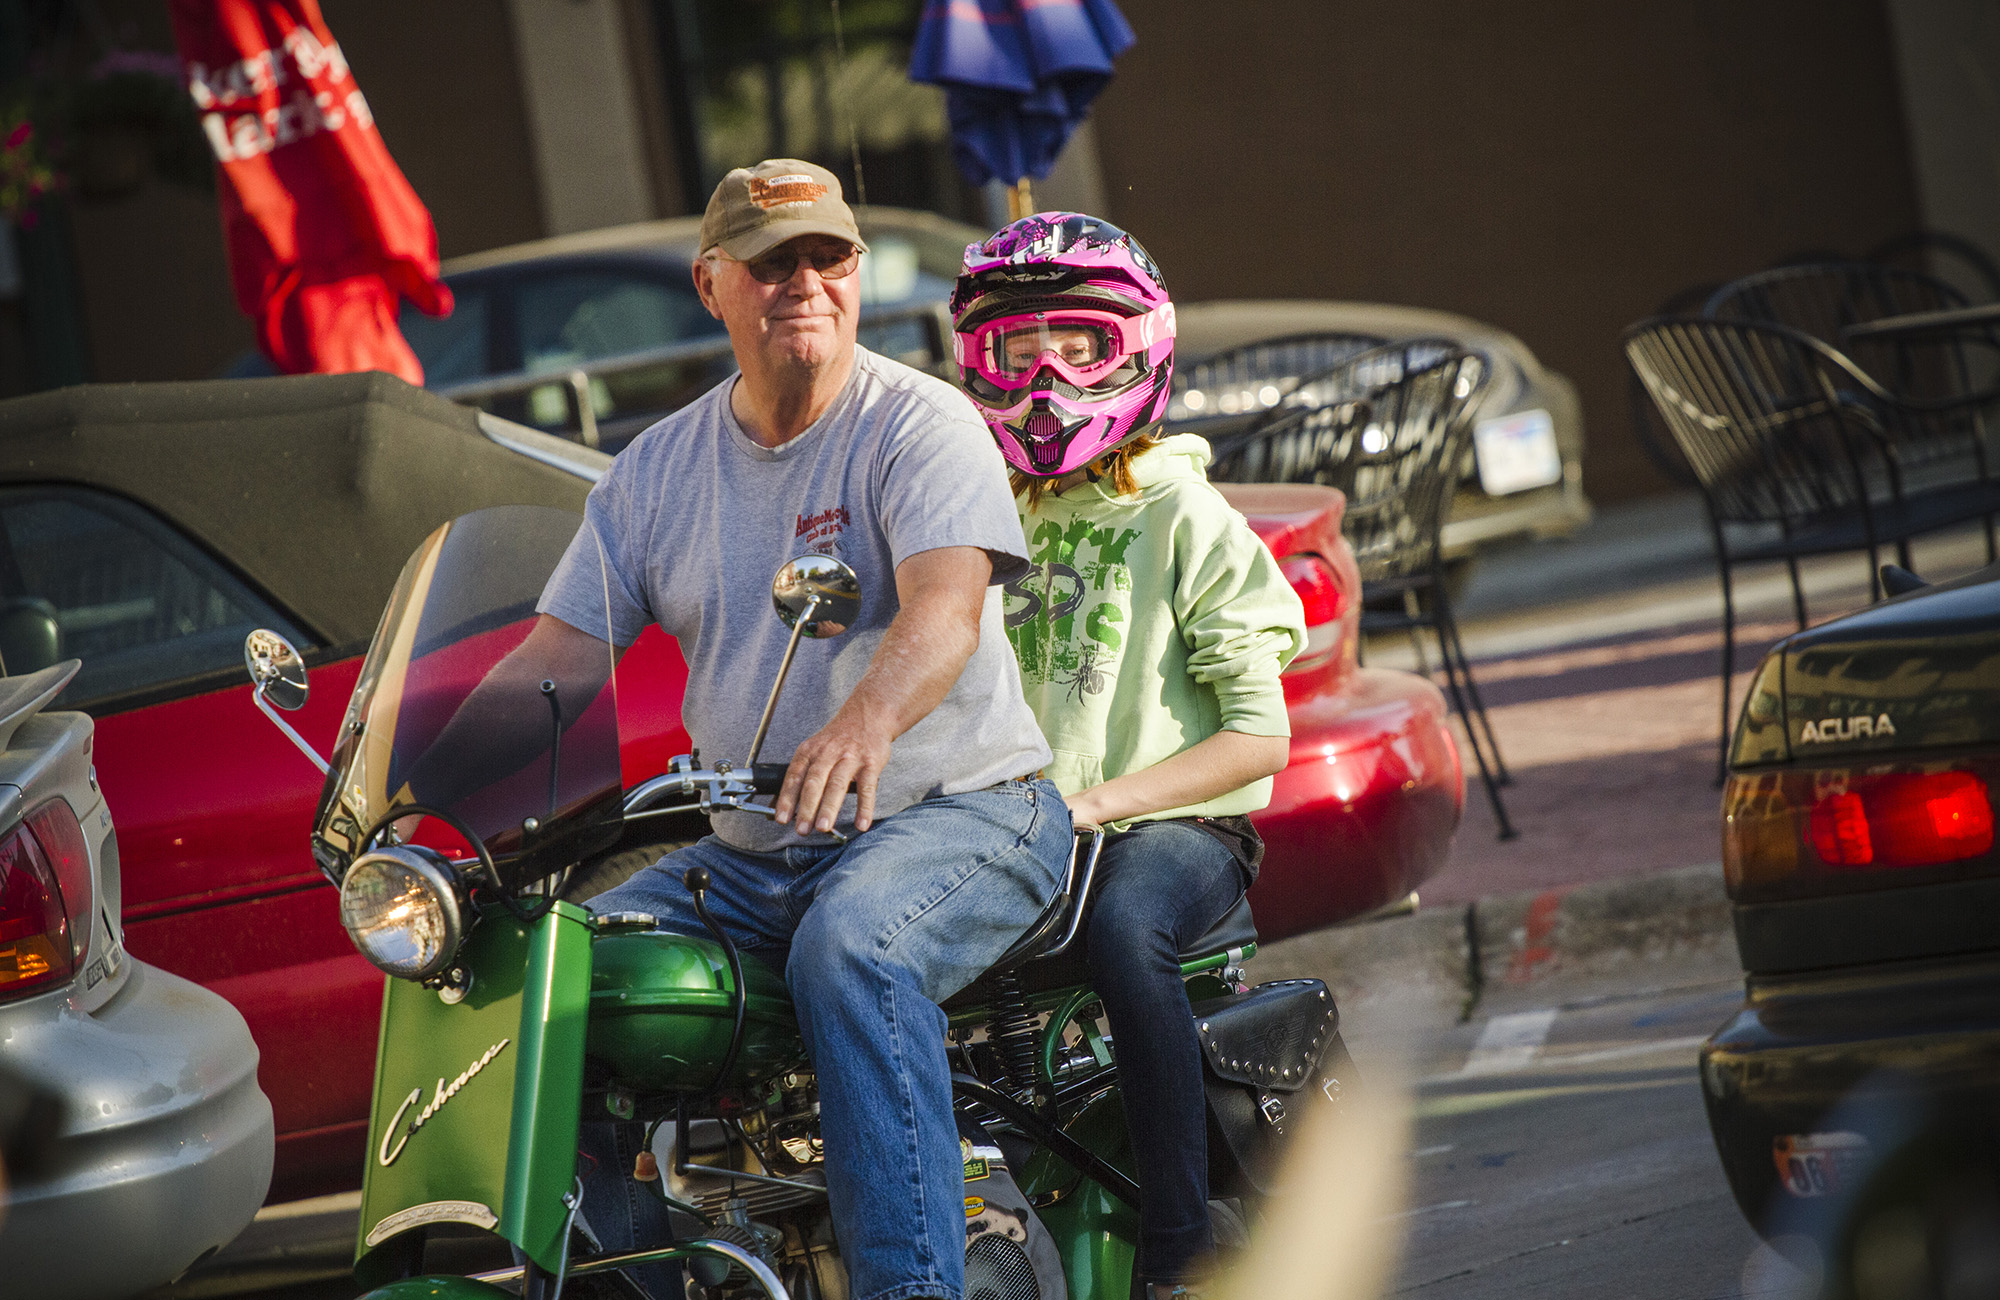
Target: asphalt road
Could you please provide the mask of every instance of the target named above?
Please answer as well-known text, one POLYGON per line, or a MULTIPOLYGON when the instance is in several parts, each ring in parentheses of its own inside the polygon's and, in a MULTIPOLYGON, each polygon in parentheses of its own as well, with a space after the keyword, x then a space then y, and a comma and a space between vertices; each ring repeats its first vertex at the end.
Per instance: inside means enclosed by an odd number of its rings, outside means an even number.
POLYGON ((1634 1300, 1770 1300, 1809 1293, 1805 1279, 1759 1241, 1743 1222, 1724 1182, 1708 1133, 1694 1065, 1696 1043, 1726 1018, 1737 1001, 1738 985, 1729 980, 1660 992, 1603 994, 1579 988, 1560 1006, 1527 1005, 1480 1017, 1453 1034, 1416 1091, 1415 1172, 1404 1261, 1393 1293, 1431 1300, 1628 1296, 1634 1300))

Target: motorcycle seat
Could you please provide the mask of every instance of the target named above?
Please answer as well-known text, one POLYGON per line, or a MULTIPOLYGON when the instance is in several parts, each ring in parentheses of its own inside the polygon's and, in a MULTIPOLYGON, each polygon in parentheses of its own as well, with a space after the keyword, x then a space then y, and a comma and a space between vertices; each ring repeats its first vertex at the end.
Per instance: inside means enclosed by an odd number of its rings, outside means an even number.
MULTIPOLYGON (((1078 923, 1075 939, 1059 951, 1049 951, 1069 929, 1074 910, 1081 908, 1087 921, 1093 897, 1073 898, 1072 882, 1066 879, 1064 887, 1017 944, 973 982, 942 1004, 948 1012, 989 1004, 994 976, 1012 972, 1027 995, 1088 982, 1086 924, 1078 923)), ((1216 956, 1257 943, 1257 934, 1248 897, 1239 897, 1229 910, 1180 954, 1183 962, 1216 956)))

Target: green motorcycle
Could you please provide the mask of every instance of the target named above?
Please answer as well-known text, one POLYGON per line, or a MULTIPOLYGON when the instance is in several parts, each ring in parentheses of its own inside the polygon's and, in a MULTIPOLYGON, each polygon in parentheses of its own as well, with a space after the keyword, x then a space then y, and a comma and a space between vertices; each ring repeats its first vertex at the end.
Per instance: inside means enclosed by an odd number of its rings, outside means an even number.
MULTIPOLYGON (((299 654, 273 632, 252 633, 245 651, 259 706, 328 774, 312 832, 316 861, 338 887, 342 920, 359 951, 387 974, 354 1270, 373 1300, 511 1295, 556 1300, 573 1278, 637 1296, 625 1270, 677 1260, 693 1299, 847 1300, 827 1205, 815 1082, 782 974, 735 948, 726 934, 665 933, 645 914, 592 915, 572 895, 609 885, 597 867, 664 817, 729 809, 767 814, 786 768, 755 760, 800 642, 840 634, 859 608, 855 576, 830 556, 804 556, 781 569, 771 591, 793 636, 746 764, 685 756, 629 791, 621 783, 615 656, 607 628, 601 654, 546 663, 519 651, 536 627, 535 601, 565 551, 594 541, 578 516, 542 507, 500 507, 461 517, 429 536, 405 566, 374 636, 329 764, 273 710, 303 705, 307 686, 299 654), (601 1249, 580 1217, 579 1123, 586 1119, 643 1123, 646 1145, 630 1174, 665 1204, 674 1238, 618 1254, 601 1249), (424 1273, 426 1233, 470 1228, 507 1242, 515 1265, 465 1277, 424 1273)), ((1127 1300, 1138 1222, 1115 1062, 1078 943, 1103 835, 1085 827, 1055 900, 997 965, 946 1004, 967 1175, 967 1300, 1127 1300)), ((1240 965, 1257 946, 1247 904, 1240 904, 1182 958, 1208 1070, 1211 1180, 1221 1213, 1254 1216, 1286 1136, 1314 1106, 1335 1104, 1351 1070, 1332 997, 1317 980, 1245 986, 1240 965)), ((697 868, 687 879, 700 907, 707 880, 697 868)))

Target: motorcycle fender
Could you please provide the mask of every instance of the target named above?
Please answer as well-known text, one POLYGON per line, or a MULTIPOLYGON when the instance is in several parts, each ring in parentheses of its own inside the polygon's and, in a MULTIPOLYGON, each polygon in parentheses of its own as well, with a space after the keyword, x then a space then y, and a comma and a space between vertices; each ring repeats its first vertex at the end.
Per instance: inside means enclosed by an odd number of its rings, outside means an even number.
POLYGON ((360 1300, 495 1300, 518 1300, 515 1294, 490 1284, 456 1276, 424 1276, 400 1280, 367 1292, 360 1300))
POLYGON ((550 912, 526 926, 504 912, 484 916, 464 942, 459 961, 473 977, 467 996, 453 1005, 418 984, 391 978, 384 1001, 355 1269, 362 1285, 388 1281, 404 1254, 402 1238, 433 1223, 462 1223, 495 1232, 544 1268, 555 1270, 574 1175, 590 979, 591 931, 585 911, 560 902, 550 912))
MULTIPOLYGON (((1069 1300, 1129 1300, 1139 1226, 1136 1212, 1051 1153, 1039 1150, 1027 1163, 1021 1187, 1037 1205, 1036 1213, 1053 1238, 1064 1263, 1069 1300)), ((1121 1096, 1114 1090, 1091 1101, 1065 1127, 1065 1132, 1117 1168, 1129 1173, 1132 1166, 1121 1096)))

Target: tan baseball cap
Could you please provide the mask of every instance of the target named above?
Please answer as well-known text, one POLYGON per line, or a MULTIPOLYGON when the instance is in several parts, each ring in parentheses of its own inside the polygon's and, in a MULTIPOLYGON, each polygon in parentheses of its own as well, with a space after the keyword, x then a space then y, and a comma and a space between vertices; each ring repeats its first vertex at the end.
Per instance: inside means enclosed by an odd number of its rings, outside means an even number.
POLYGON ((824 168, 796 159, 775 159, 730 171, 715 189, 705 211, 700 232, 700 252, 719 245, 726 254, 739 260, 753 259, 789 239, 808 234, 822 234, 847 239, 864 251, 868 250, 851 211, 843 200, 839 180, 824 168))

